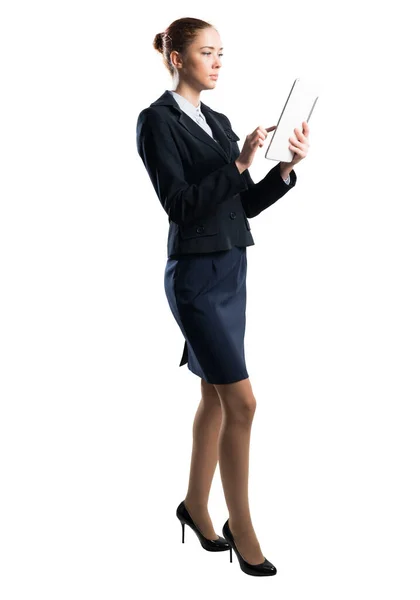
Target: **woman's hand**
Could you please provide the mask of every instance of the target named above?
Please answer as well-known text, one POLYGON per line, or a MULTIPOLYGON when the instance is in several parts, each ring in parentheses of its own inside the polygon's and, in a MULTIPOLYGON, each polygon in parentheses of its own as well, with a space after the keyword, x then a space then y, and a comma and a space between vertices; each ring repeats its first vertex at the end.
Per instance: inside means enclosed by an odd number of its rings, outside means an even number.
MULTIPOLYGON (((251 134, 247 135, 243 148, 236 162, 242 166, 242 170, 250 167, 254 159, 257 148, 263 146, 269 132, 276 130, 276 125, 266 128, 258 126, 251 134)), ((289 138, 290 143, 289 148, 295 153, 291 162, 286 162, 282 161, 282 164, 292 167, 301 160, 306 157, 310 145, 308 142, 309 128, 308 124, 305 120, 302 124, 303 128, 303 133, 297 128, 293 129, 296 134, 289 138)))
POLYGON ((297 128, 294 129, 294 133, 297 135, 292 135, 289 139, 290 143, 289 148, 294 154, 293 158, 291 162, 283 162, 283 164, 287 165, 292 167, 306 157, 310 145, 308 142, 309 129, 308 124, 305 120, 302 124, 303 129, 303 133, 297 128))
POLYGON ((258 147, 262 147, 269 132, 276 128, 276 126, 273 126, 266 129, 260 125, 250 134, 246 136, 246 139, 241 152, 238 157, 237 161, 243 165, 245 169, 250 167, 252 163, 255 156, 256 151, 258 147))

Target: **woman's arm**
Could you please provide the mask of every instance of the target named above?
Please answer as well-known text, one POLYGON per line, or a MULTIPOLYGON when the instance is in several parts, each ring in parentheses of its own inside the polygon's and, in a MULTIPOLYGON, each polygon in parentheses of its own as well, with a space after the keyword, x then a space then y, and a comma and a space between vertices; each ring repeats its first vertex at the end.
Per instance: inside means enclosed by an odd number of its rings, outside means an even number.
POLYGON ((277 163, 258 183, 254 183, 247 168, 242 174, 246 181, 248 186, 247 190, 240 193, 241 201, 247 217, 251 218, 256 216, 273 204, 288 192, 296 184, 297 178, 295 171, 292 169, 289 174, 291 183, 287 184, 283 178, 283 173, 281 169, 281 163, 277 163))
MULTIPOLYGON (((261 181, 255 183, 252 179, 248 169, 246 169, 242 172, 242 176, 246 182, 248 189, 240 193, 242 204, 247 217, 250 218, 254 217, 273 204, 290 190, 296 184, 297 178, 295 171, 287 165, 287 163, 280 162, 275 165, 265 176, 261 181), (284 180, 290 177, 290 182, 288 183, 284 180)), ((223 114, 230 129, 232 129, 230 120, 223 114)), ((236 154, 239 156, 240 152, 236 141, 236 154)))

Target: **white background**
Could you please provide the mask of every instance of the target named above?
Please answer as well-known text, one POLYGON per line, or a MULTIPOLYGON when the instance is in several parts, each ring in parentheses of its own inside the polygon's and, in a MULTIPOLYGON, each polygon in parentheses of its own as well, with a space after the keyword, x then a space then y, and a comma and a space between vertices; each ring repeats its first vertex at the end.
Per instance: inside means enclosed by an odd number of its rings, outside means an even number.
MULTIPOLYGON (((0 19, 2 60, 0 261, 1 291, 0 539, 2 599, 66 599, 209 598, 234 594, 241 598, 350 600, 419 599, 419 391, 419 121, 418 32, 413 3, 261 2, 245 5, 222 2, 85 2, 23 2, 5 5, 0 19), (200 398, 200 380, 179 363, 184 339, 169 309, 163 288, 168 222, 136 149, 135 130, 138 113, 173 85, 160 56, 152 47, 154 35, 185 15, 203 19, 217 26, 224 48, 223 67, 215 90, 202 92, 201 100, 229 117, 242 146, 246 135, 258 125, 274 126, 294 79, 307 75, 322 81, 323 89, 310 122, 310 151, 296 167, 297 186, 251 222, 255 245, 248 249, 246 358, 257 406, 252 432, 249 489, 252 518, 264 555, 278 567, 276 578, 254 578, 242 573, 235 555, 206 553, 188 527, 184 545, 175 511, 187 490, 194 414, 200 398)), ((208 507, 218 534, 228 514, 217 467, 208 507)), ((261 148, 249 171, 257 182, 273 167, 261 148)))

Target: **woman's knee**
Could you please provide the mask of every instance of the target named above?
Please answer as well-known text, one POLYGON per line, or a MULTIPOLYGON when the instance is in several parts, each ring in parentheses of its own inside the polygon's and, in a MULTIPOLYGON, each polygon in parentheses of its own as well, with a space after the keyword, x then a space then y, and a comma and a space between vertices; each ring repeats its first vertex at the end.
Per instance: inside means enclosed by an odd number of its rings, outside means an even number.
POLYGON ((256 409, 256 399, 253 393, 249 378, 230 384, 214 384, 214 387, 219 395, 222 406, 227 415, 231 415, 235 417, 241 417, 247 419, 252 419, 256 409))

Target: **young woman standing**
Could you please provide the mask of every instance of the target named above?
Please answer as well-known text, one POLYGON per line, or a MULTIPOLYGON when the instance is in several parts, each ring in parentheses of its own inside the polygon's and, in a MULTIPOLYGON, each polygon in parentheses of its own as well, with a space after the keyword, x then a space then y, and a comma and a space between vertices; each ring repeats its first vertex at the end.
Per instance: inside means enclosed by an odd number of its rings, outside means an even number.
POLYGON ((222 44, 218 31, 209 23, 195 18, 182 18, 172 23, 164 33, 155 35, 154 46, 161 54, 173 80, 173 87, 140 113, 137 124, 137 149, 169 221, 168 256, 164 278, 165 291, 170 308, 185 338, 184 349, 180 365, 188 364, 189 370, 201 378, 201 401, 194 419, 192 452, 188 492, 175 512, 182 525, 182 542, 186 523, 197 535, 204 549, 211 551, 230 550, 230 560, 234 549, 244 573, 260 576, 275 575, 276 567, 263 556, 251 519, 248 496, 249 453, 251 429, 256 403, 246 366, 244 348, 247 262, 246 247, 254 244, 248 219, 259 214, 295 186, 297 178, 292 167, 307 155, 309 126, 303 122, 303 132, 296 128, 290 138, 290 148, 295 154, 291 163, 277 163, 258 184, 253 183, 248 170, 258 147, 262 147, 269 131, 260 126, 247 136, 241 153, 229 119, 200 101, 200 92, 215 88, 221 66, 222 44), (218 460, 229 517, 223 528, 224 539, 215 532, 207 507, 211 484, 218 460))

